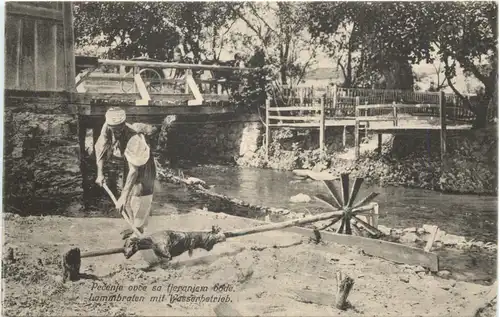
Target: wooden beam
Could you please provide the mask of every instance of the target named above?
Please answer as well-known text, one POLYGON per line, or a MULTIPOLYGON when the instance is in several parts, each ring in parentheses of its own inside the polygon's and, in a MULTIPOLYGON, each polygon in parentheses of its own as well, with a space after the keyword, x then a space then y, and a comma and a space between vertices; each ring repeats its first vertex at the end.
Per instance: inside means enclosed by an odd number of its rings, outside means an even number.
MULTIPOLYGON (((120 107, 124 109, 128 115, 138 115, 151 116, 158 115, 181 114, 198 114, 202 115, 207 114, 217 114, 235 112, 235 107, 230 105, 213 107, 209 106, 187 106, 183 105, 157 106, 153 105, 143 106, 136 106, 132 104, 130 105, 120 105, 120 107)), ((106 105, 91 105, 89 115, 98 116, 103 116, 106 112, 108 108, 112 106, 112 104, 108 104, 106 105)))
POLYGON ((374 104, 370 105, 360 105, 357 107, 361 110, 374 109, 386 109, 391 110, 395 107, 396 108, 420 108, 418 109, 425 108, 436 108, 436 109, 440 108, 440 104, 374 104))
POLYGON ((129 66, 133 67, 135 66, 139 67, 164 68, 190 69, 193 70, 219 70, 248 71, 253 71, 253 68, 244 68, 224 66, 212 65, 191 64, 181 63, 162 62, 144 61, 113 60, 105 59, 99 59, 99 65, 124 66, 129 66))
MULTIPOLYGON (((421 249, 411 247, 401 244, 357 236, 331 233, 322 231, 321 234, 323 240, 327 242, 331 242, 339 244, 361 248, 366 254, 398 263, 413 265, 419 265, 427 268, 436 273, 439 269, 438 257, 435 253, 427 252, 421 249)), ((301 227, 288 227, 281 230, 302 235, 313 236, 313 230, 301 227)), ((248 221, 254 222, 258 224, 269 224, 265 222, 253 219, 245 218, 248 221)), ((243 218, 245 217, 232 216, 231 217, 243 218)))
MULTIPOLYGON (((337 234, 328 232, 321 232, 322 238, 324 241, 336 243, 349 246, 353 246, 361 248, 367 254, 373 256, 383 258, 398 263, 413 265, 418 265, 429 268, 432 272, 437 272, 439 268, 438 256, 436 254, 419 249, 396 243, 350 235, 337 234)), ((282 230, 299 234, 308 235, 313 235, 313 230, 311 229, 298 227, 289 227, 282 230)))
POLYGON ((6 13, 9 14, 25 16, 33 17, 39 19, 43 19, 54 20, 59 22, 63 22, 63 14, 61 11, 28 5, 24 4, 20 4, 19 2, 6 2, 6 13))
POLYGON ((295 116, 291 115, 289 116, 269 116, 269 119, 274 120, 287 120, 306 121, 321 121, 321 117, 320 115, 312 116, 295 116))
POLYGON ((73 2, 62 2, 63 14, 63 22, 64 44, 64 69, 66 81, 66 85, 65 89, 68 91, 75 91, 75 85, 74 78, 76 77, 75 73, 76 71, 74 65, 75 65, 74 54, 74 39, 73 16, 72 10, 73 6, 73 2))
POLYGON ((134 81, 138 90, 142 100, 147 101, 151 100, 149 94, 140 74, 136 74, 134 77, 134 81))
POLYGON ((303 106, 301 107, 294 106, 290 107, 270 107, 269 110, 270 112, 289 111, 321 111, 321 107, 309 107, 303 106))
POLYGON ((193 100, 189 100, 188 103, 189 106, 194 105, 199 105, 203 104, 203 97, 199 90, 199 88, 191 74, 188 74, 185 79, 186 81, 186 86, 190 88, 189 89, 193 95, 195 99, 193 100))

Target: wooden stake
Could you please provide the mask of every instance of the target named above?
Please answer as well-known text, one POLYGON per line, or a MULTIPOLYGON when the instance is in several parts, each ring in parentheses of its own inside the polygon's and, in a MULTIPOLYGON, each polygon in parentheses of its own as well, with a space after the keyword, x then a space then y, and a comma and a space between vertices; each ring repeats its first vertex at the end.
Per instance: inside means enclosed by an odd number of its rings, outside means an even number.
POLYGON ((343 277, 341 272, 337 272, 337 292, 335 306, 337 309, 344 310, 347 308, 347 298, 354 284, 354 280, 348 276, 343 277))
POLYGON ((431 236, 430 236, 424 249, 424 251, 429 252, 430 252, 431 249, 436 238, 437 234, 439 230, 437 226, 433 226, 432 233, 431 231, 431 236))

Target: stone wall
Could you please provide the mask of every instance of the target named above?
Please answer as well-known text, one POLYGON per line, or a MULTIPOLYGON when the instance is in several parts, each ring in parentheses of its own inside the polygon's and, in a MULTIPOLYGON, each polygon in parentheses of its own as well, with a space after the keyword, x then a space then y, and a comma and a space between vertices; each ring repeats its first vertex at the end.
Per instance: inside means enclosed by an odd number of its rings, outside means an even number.
POLYGON ((261 146, 262 142, 263 126, 258 116, 243 114, 218 114, 220 115, 188 116, 177 116, 174 122, 170 124, 164 123, 158 138, 157 152, 164 158, 174 164, 180 160, 186 160, 198 163, 235 163, 239 158, 252 155, 261 146))
POLYGON ((6 98, 4 110, 4 203, 5 211, 10 211, 22 214, 54 214, 70 208, 79 208, 82 197, 82 182, 80 169, 77 116, 67 114, 67 105, 49 100, 40 99, 37 103, 20 98, 6 98))

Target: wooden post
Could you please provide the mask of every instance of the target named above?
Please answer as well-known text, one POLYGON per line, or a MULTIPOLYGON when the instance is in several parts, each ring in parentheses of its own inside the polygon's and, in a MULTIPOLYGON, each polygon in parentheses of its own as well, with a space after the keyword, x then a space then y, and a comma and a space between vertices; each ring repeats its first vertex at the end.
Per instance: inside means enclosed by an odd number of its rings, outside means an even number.
POLYGON ((337 292, 335 306, 337 309, 344 310, 346 309, 348 305, 347 302, 347 298, 354 284, 354 280, 348 276, 343 277, 341 272, 337 272, 336 276, 337 278, 337 292))
POLYGON ((266 149, 265 153, 266 157, 266 161, 269 161, 269 155, 270 137, 271 139, 270 132, 271 132, 270 125, 269 113, 270 107, 270 99, 266 99, 266 114, 265 112, 266 118, 266 139, 265 143, 266 149))
POLYGON ((355 156, 356 160, 358 158, 360 153, 359 142, 359 119, 358 121, 359 113, 359 109, 357 108, 355 108, 355 148, 355 156))
POLYGON ((380 133, 377 134, 378 138, 378 143, 377 150, 379 155, 382 154, 382 134, 380 133))
POLYGON ((343 134, 342 139, 343 145, 345 148, 346 144, 346 128, 347 128, 344 124, 343 129, 343 134))
POLYGON ((424 249, 424 251, 429 252, 432 248, 434 242, 436 238, 438 231, 439 231, 438 226, 433 226, 430 233, 432 233, 431 234, 428 240, 424 249))
POLYGON ((441 152, 441 160, 443 166, 445 164, 446 156, 446 103, 445 94, 442 90, 440 93, 440 130, 441 152))
POLYGON ((75 88, 75 82, 74 80, 76 76, 74 53, 74 48, 73 15, 72 11, 73 7, 73 3, 69 2, 62 2, 63 18, 63 26, 64 48, 64 58, 65 82, 67 91, 73 91, 75 88))
POLYGON ((394 119, 393 124, 394 126, 398 126, 397 108, 396 105, 393 105, 393 115, 394 119))
POLYGON ((325 148, 325 100, 326 96, 324 94, 321 98, 320 103, 320 127, 319 135, 320 149, 322 152, 325 148))
MULTIPOLYGON (((188 83, 187 80, 185 82, 185 94, 189 94, 189 88, 190 88, 188 83)), ((186 80, 188 76, 189 75, 191 74, 190 69, 186 69, 185 72, 185 78, 186 80)))
POLYGON ((83 199, 83 205, 84 209, 88 208, 89 195, 88 176, 87 167, 87 163, 85 159, 85 142, 87 129, 84 121, 81 115, 78 115, 77 127, 78 131, 79 148, 80 170, 82 177, 83 199))

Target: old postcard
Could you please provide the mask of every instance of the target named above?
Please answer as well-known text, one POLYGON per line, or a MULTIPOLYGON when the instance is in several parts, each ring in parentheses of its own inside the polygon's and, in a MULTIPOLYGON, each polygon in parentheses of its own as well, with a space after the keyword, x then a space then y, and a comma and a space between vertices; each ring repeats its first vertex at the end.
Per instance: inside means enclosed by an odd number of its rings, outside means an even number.
POLYGON ((2 315, 9 316, 496 316, 497 274, 498 53, 497 2, 309 2, 111 2, 9 1, 5 3, 2 294, 2 315))

